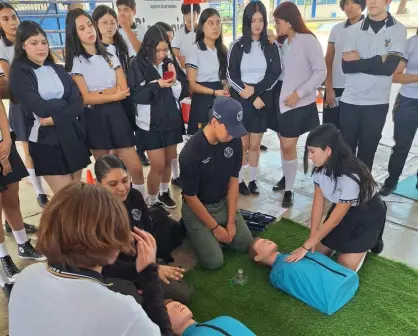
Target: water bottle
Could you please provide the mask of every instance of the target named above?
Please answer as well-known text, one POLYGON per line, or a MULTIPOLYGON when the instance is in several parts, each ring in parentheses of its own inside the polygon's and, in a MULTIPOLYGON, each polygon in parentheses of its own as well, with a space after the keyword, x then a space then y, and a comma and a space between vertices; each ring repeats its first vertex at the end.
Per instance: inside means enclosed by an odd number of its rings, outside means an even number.
POLYGON ((232 280, 233 284, 244 286, 247 282, 247 276, 244 276, 244 274, 243 269, 239 269, 237 273, 233 279, 232 280))

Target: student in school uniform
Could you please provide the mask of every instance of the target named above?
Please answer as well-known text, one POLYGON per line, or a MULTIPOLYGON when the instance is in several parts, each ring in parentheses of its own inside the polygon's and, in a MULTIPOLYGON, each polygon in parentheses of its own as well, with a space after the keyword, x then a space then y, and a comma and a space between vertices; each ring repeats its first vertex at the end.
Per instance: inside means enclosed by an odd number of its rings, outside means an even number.
POLYGON ((63 336, 83 335, 98 336, 133 335, 162 336, 172 336, 171 326, 164 304, 163 294, 156 264, 156 241, 150 234, 142 230, 131 231, 127 213, 122 203, 101 186, 79 183, 71 183, 59 191, 51 200, 51 204, 42 215, 38 238, 38 246, 48 258, 48 264, 30 265, 24 269, 15 284, 11 294, 9 306, 9 330, 11 335, 21 336, 28 335, 38 336, 56 334, 63 336), (136 259, 135 269, 137 281, 141 283, 143 290, 144 303, 142 308, 131 296, 115 293, 109 288, 112 284, 106 283, 101 274, 103 266, 113 263, 121 250, 129 254, 138 250, 142 252, 136 259))
MULTIPOLYGON (((395 145, 393 146, 388 166, 389 175, 379 192, 383 196, 388 196, 396 187, 404 166, 418 128, 418 30, 416 35, 411 37, 407 41, 405 51, 401 61, 393 76, 393 82, 402 84, 395 102, 393 111, 394 131, 394 135, 395 145)), ((418 190, 418 180, 416 187, 418 190)))
POLYGON ((67 184, 73 181, 80 181, 83 169, 90 164, 90 154, 85 143, 85 136, 78 118, 83 112, 83 102, 77 87, 63 67, 55 64, 51 53, 46 35, 40 25, 31 21, 24 21, 18 27, 14 61, 10 73, 10 88, 13 95, 21 104, 22 108, 26 115, 33 115, 34 122, 30 128, 29 139, 29 149, 37 175, 44 177, 53 192, 56 193, 67 184))
MULTIPOLYGON (((25 116, 19 103, 10 101, 9 106, 9 113, 10 125, 13 130, 16 137, 16 141, 22 142, 22 146, 24 151, 24 157, 25 165, 29 173, 29 180, 35 189, 37 196, 37 202, 41 207, 45 207, 48 202, 48 198, 42 186, 42 177, 36 175, 33 165, 33 162, 30 156, 28 142, 30 121, 25 116)), ((10 69, 14 56, 14 52, 17 28, 20 21, 14 8, 9 3, 0 3, 0 65, 5 73, 5 78, 9 79, 10 69)), ((9 229, 7 222, 5 227, 9 229)))
POLYGON ((227 77, 231 88, 231 96, 240 102, 243 107, 243 122, 248 134, 242 138, 243 148, 243 160, 239 178, 239 190, 242 195, 259 194, 259 190, 256 182, 257 172, 259 162, 261 141, 265 131, 269 128, 277 132, 277 115, 275 109, 272 90, 278 81, 281 69, 279 46, 276 42, 270 44, 267 34, 267 15, 265 5, 260 1, 252 1, 245 8, 243 15, 243 36, 234 42, 229 52, 227 77), (248 187, 244 180, 245 168, 249 166, 250 180, 248 187))
POLYGON ((276 104, 278 109, 278 131, 282 160, 283 178, 274 186, 272 190, 285 190, 282 204, 283 208, 293 206, 294 196, 293 191, 298 165, 296 145, 299 137, 319 125, 319 118, 316 103, 316 91, 326 78, 326 68, 321 45, 314 35, 306 26, 296 5, 291 2, 284 2, 277 7, 274 14, 278 36, 285 40, 282 45, 282 53, 283 81, 281 87, 279 83, 279 100, 276 104))
MULTIPOLYGON (((172 27, 168 24, 164 22, 158 22, 154 24, 160 27, 160 28, 165 31, 167 35, 170 42, 171 44, 174 38, 174 31, 172 27)), ((170 57, 172 57, 171 55, 170 57)))
POLYGON ((75 9, 68 12, 66 19, 66 47, 65 68, 70 74, 80 90, 85 108, 82 117, 82 121, 85 128, 87 145, 95 159, 112 151, 123 159, 133 179, 133 188, 138 189, 144 196, 145 192, 144 179, 141 163, 135 151, 135 137, 121 102, 129 95, 129 90, 121 64, 114 51, 109 52, 97 36, 97 31, 89 14, 80 9, 75 9))
POLYGON ((181 11, 183 15, 184 21, 184 25, 175 35, 172 44, 173 50, 175 55, 179 61, 183 70, 186 66, 185 63, 190 54, 193 50, 193 45, 195 44, 196 36, 196 31, 198 23, 198 19, 201 11, 200 4, 193 4, 193 15, 191 12, 191 4, 182 4, 181 11))
POLYGON ((238 176, 242 161, 242 143, 241 138, 247 133, 242 122, 242 104, 230 97, 221 97, 215 98, 208 124, 193 135, 185 145, 179 157, 180 167, 182 173, 181 184, 183 191, 182 217, 191 242, 201 266, 207 269, 217 269, 223 265, 224 257, 221 245, 238 252, 247 252, 252 240, 252 236, 242 216, 236 207, 239 193, 238 176))
POLYGON ((392 76, 400 62, 404 51, 407 33, 406 27, 396 20, 386 9, 391 0, 367 0, 368 15, 365 19, 346 29, 344 36, 344 44, 342 60, 342 68, 346 76, 344 91, 340 100, 340 129, 345 140, 354 153, 372 170, 374 159, 382 133, 389 107, 389 100, 392 83, 392 76))
MULTIPOLYGON (((33 246, 27 236, 28 231, 25 228, 20 208, 19 197, 19 183, 23 178, 29 175, 17 151, 14 132, 10 129, 5 109, 0 98, 0 201, 0 223, 2 211, 11 227, 11 230, 18 245, 18 254, 19 258, 40 261, 47 260, 33 246)), ((8 252, 7 245, 5 241, 3 226, 0 226, 0 260, 1 266, 9 282, 13 283, 20 272, 8 252)), ((5 76, 4 72, 0 69, 0 78, 5 76)))
POLYGON ((200 17, 196 32, 196 41, 188 55, 186 61, 187 74, 191 92, 193 92, 190 114, 187 132, 190 136, 194 134, 208 122, 209 118, 209 111, 212 107, 214 99, 218 96, 229 96, 229 92, 222 82, 226 79, 227 59, 227 49, 223 43, 221 18, 216 9, 210 8, 206 8, 200 17))
MULTIPOLYGON (((136 14, 136 0, 117 0, 116 4, 118 11, 117 21, 119 25, 118 31, 126 43, 127 44, 129 57, 132 58, 138 53, 140 46, 144 36, 147 29, 145 25, 137 24, 135 20, 136 14)), ((137 149, 137 152, 140 158, 141 162, 143 166, 149 166, 150 164, 149 160, 146 155, 144 151, 137 149)))
POLYGON ((340 7, 345 13, 347 17, 346 21, 334 25, 330 33, 325 59, 327 67, 327 75, 325 83, 326 90, 324 96, 323 123, 332 123, 339 129, 339 101, 343 91, 344 91, 345 79, 345 74, 343 73, 341 64, 344 41, 345 29, 365 18, 362 14, 366 5, 366 0, 340 0, 340 7))
POLYGON ((286 259, 290 262, 295 262, 303 258, 310 251, 317 251, 330 256, 335 251, 339 253, 337 262, 356 272, 360 268, 368 250, 379 254, 383 249, 382 235, 386 218, 386 206, 377 192, 377 185, 366 165, 356 158, 343 139, 341 133, 331 124, 324 124, 311 131, 306 142, 304 164, 306 173, 308 166, 308 158, 312 161, 315 167, 312 172, 315 189, 312 212, 310 237, 301 247, 293 251, 291 256, 286 259), (321 224, 325 204, 325 200, 333 203, 322 225, 321 224))
MULTIPOLYGON (((169 223, 156 223, 152 220, 150 212, 141 194, 130 186, 130 177, 122 160, 115 155, 111 154, 100 157, 95 163, 94 168, 97 182, 121 200, 125 206, 129 217, 130 225, 131 229, 138 228, 146 231, 152 234, 156 240, 157 248, 157 257, 161 255, 161 250, 167 248, 161 244, 168 241, 169 237, 163 237, 163 235, 170 235, 169 228, 169 223)), ((158 269, 159 278, 162 281, 165 299, 174 299, 182 301, 184 303, 189 301, 190 296, 186 294, 191 292, 190 288, 186 283, 179 281, 183 278, 184 268, 167 265, 159 264, 158 269)), ((115 263, 104 267, 102 273, 105 277, 117 278, 126 280, 137 285, 136 281, 135 260, 137 255, 128 255, 124 253, 120 253, 115 263)))
MULTIPOLYGON (((115 11, 111 8, 105 5, 98 5, 92 14, 92 18, 95 26, 97 27, 99 38, 110 53, 114 50, 118 58, 126 76, 128 72, 128 68, 131 57, 128 46, 124 39, 117 28, 117 16, 115 11)), ((131 125, 133 132, 137 129, 135 121, 135 107, 129 96, 121 101, 122 106, 131 125)))
POLYGON ((151 167, 147 180, 149 199, 149 205, 153 206, 159 202, 169 209, 175 208, 176 204, 170 196, 168 186, 171 175, 171 162, 177 156, 176 146, 183 141, 182 136, 183 124, 178 102, 187 89, 187 83, 181 82, 178 74, 182 71, 175 59, 169 59, 167 55, 171 48, 167 34, 158 26, 152 26, 148 30, 141 45, 140 50, 131 62, 131 66, 128 75, 128 79, 132 100, 137 106, 136 122, 139 129, 136 133, 137 146, 146 151, 151 163, 151 167))

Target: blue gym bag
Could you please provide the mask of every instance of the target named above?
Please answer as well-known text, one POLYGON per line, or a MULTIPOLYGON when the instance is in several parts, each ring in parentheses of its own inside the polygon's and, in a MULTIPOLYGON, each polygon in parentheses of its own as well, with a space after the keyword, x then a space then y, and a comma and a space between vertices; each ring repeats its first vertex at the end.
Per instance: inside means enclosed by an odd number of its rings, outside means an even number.
POLYGON ((328 257, 318 252, 308 252, 304 258, 295 263, 289 263, 284 260, 290 254, 279 254, 274 262, 270 276, 270 280, 273 286, 297 298, 310 306, 319 310, 325 314, 330 315, 337 311, 353 298, 359 286, 359 278, 356 272, 352 271, 337 263, 328 257))

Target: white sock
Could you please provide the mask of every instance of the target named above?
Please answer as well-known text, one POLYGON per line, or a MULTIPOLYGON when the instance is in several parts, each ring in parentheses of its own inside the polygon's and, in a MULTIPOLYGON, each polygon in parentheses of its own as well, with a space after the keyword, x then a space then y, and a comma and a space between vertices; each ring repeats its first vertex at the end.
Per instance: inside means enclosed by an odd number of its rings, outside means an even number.
POLYGON ((145 200, 147 196, 145 190, 145 185, 143 184, 133 184, 132 182, 132 187, 140 192, 141 192, 142 195, 145 200))
POLYGON ((283 171, 285 179, 285 191, 293 191, 294 183, 297 172, 298 165, 298 161, 296 158, 295 160, 291 160, 289 161, 283 160, 283 171))
POLYGON ((167 183, 160 183, 160 194, 162 194, 168 192, 169 184, 167 183))
POLYGON ((0 287, 2 287, 6 286, 4 285, 9 283, 9 281, 4 272, 3 268, 0 268, 0 287))
POLYGON ((177 179, 179 176, 179 170, 177 158, 176 158, 171 161, 171 171, 172 177, 173 179, 177 179))
POLYGON ((24 229, 17 231, 13 231, 13 234, 17 243, 18 244, 20 245, 26 243, 28 240, 25 229, 24 229))
POLYGON ((149 206, 151 206, 155 204, 158 200, 158 195, 153 195, 149 194, 148 196, 149 206))
POLYGON ((257 171, 258 167, 251 167, 250 165, 249 170, 250 178, 250 182, 252 181, 256 181, 257 173, 257 171))
POLYGON ((244 182, 245 176, 245 168, 247 167, 243 166, 242 166, 239 172, 239 181, 238 181, 239 183, 244 182))
POLYGON ((0 243, 0 258, 7 257, 5 256, 9 255, 7 247, 6 242, 2 242, 4 243, 0 243))
POLYGON ((28 168, 27 170, 29 174, 29 178, 37 194, 37 195, 44 194, 45 194, 42 184, 42 177, 36 176, 35 171, 34 169, 28 168))
POLYGON ((359 271, 363 264, 366 256, 367 254, 367 252, 366 252, 358 265, 356 271, 357 272, 359 271))

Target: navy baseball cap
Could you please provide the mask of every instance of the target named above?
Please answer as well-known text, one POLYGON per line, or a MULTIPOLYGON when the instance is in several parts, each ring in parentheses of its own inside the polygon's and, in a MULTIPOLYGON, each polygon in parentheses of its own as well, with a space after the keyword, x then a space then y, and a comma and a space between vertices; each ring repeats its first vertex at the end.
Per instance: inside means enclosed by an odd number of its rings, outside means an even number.
POLYGON ((221 96, 216 98, 213 105, 211 112, 212 112, 212 117, 216 118, 218 122, 224 124, 229 134, 234 138, 240 138, 248 134, 242 122, 243 116, 243 108, 241 104, 236 100, 230 97, 221 96))

